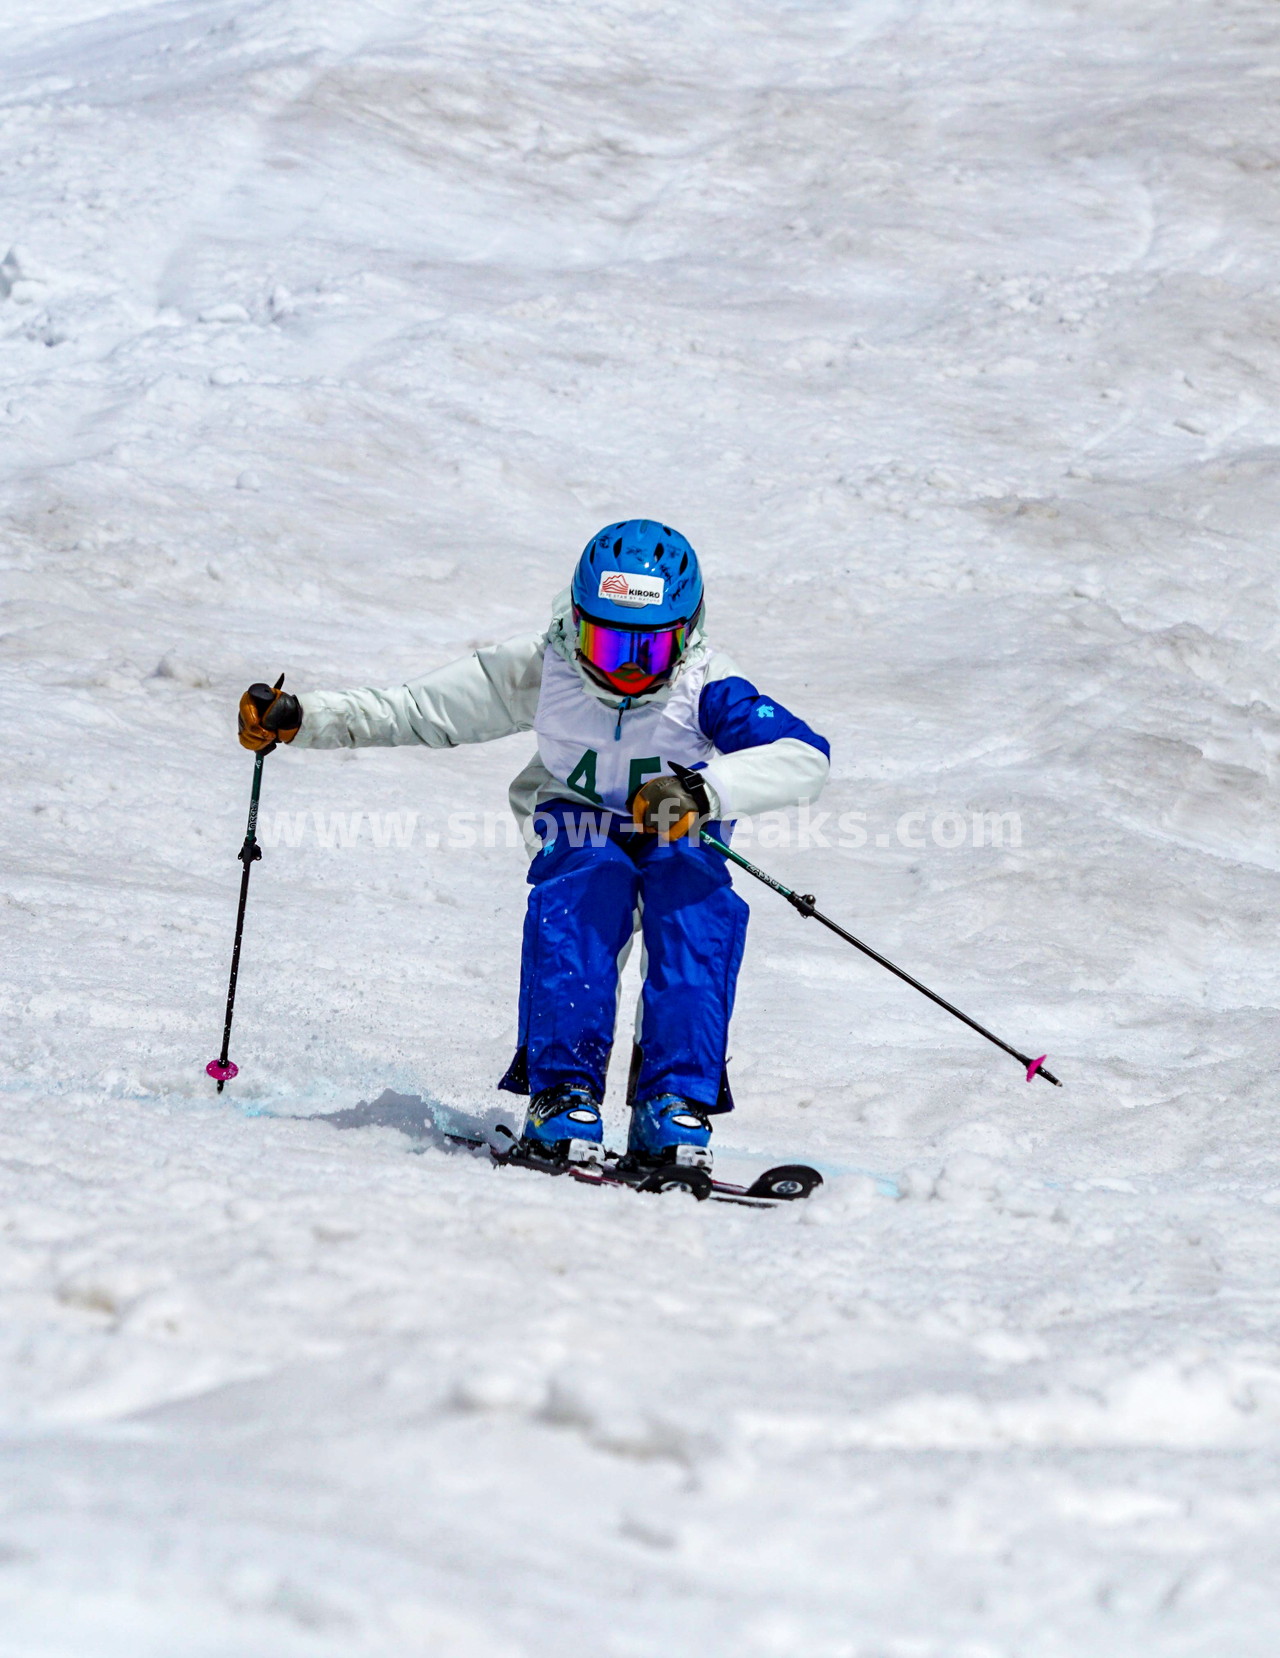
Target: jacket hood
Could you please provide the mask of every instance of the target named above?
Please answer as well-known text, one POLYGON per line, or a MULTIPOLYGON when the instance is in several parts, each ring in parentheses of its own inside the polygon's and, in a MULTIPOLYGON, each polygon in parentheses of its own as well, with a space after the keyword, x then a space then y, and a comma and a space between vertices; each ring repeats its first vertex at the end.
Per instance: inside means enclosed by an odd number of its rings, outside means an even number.
POLYGON ((571 590, 566 588, 553 601, 551 622, 548 631, 548 643, 576 672, 585 690, 594 698, 608 708, 635 707, 666 701, 685 669, 705 658, 707 650, 704 627, 705 606, 691 631, 684 655, 669 679, 664 684, 645 694, 628 697, 599 685, 587 674, 578 660, 576 650, 576 630, 572 616, 573 604, 571 590))

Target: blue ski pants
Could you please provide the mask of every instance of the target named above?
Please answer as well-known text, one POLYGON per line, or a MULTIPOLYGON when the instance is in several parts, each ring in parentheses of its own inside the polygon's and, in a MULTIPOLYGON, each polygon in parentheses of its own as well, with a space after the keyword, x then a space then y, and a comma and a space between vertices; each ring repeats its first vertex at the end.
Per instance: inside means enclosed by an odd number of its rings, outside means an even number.
MULTIPOLYGON (((545 842, 529 870, 530 894, 524 927, 517 1054, 499 1087, 536 1094, 559 1083, 580 1083, 602 1100, 617 1011, 619 972, 639 914, 647 961, 638 1036, 642 1059, 634 1097, 639 1102, 672 1092, 713 1112, 733 1109, 725 1069, 727 1039, 749 908, 732 888, 724 856, 687 839, 662 846, 654 836, 638 834, 618 815, 557 800, 539 808, 537 824, 545 842)), ((724 827, 711 823, 709 831, 723 838, 724 827)))

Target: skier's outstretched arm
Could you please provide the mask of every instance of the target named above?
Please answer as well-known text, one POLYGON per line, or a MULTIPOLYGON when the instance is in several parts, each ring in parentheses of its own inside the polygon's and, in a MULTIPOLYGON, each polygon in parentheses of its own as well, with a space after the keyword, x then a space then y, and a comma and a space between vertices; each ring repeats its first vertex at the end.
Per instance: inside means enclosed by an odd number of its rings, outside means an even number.
POLYGON ((698 723, 719 751, 701 774, 716 796, 717 816, 728 819, 773 810, 817 799, 828 777, 830 748, 826 740, 774 699, 762 694, 725 659, 718 657, 713 675, 701 692, 698 723))
POLYGON ((298 698, 303 718, 293 746, 300 748, 395 746, 417 743, 440 748, 487 741, 532 728, 537 707, 546 634, 528 634, 488 647, 409 682, 383 690, 371 688, 308 692, 298 698))

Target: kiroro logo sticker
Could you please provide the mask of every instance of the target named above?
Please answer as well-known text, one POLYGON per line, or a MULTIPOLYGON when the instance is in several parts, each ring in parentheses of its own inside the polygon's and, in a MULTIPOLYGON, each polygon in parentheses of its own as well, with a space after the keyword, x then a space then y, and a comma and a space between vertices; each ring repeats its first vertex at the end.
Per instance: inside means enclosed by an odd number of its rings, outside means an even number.
POLYGON ((653 604, 662 604, 665 591, 664 578, 646 575, 628 574, 617 570, 602 574, 598 590, 598 597, 606 598, 617 604, 627 607, 640 608, 653 604))

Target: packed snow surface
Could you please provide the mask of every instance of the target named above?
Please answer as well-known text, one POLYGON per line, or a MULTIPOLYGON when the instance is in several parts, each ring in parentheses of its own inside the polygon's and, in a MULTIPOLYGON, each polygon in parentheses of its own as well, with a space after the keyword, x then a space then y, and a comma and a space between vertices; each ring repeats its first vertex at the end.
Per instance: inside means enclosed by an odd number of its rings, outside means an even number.
POLYGON ((1277 1145, 1280 380, 1280 20, 1263 0, 697 0, 508 0, 21 0, 0 18, 0 464, 3 474, 6 971, 0 1205, 0 1654, 27 1658, 1270 1658, 1280 1646, 1280 1149, 1277 1145), (442 1137, 516 1105, 493 1088, 512 1051, 524 864, 506 831, 505 786, 532 746, 270 756, 232 1053, 242 1075, 218 1098, 202 1069, 217 1050, 252 763, 233 739, 238 692, 284 670, 293 689, 390 682, 541 622, 589 534, 632 514, 677 523, 705 556, 712 633, 757 681, 833 740, 827 823, 757 826, 750 855, 1065 1079, 1055 1091, 742 876, 753 919, 732 1044, 738 1111, 715 1134, 726 1171, 810 1159, 828 1178, 810 1204, 760 1213, 496 1171, 442 1137))

